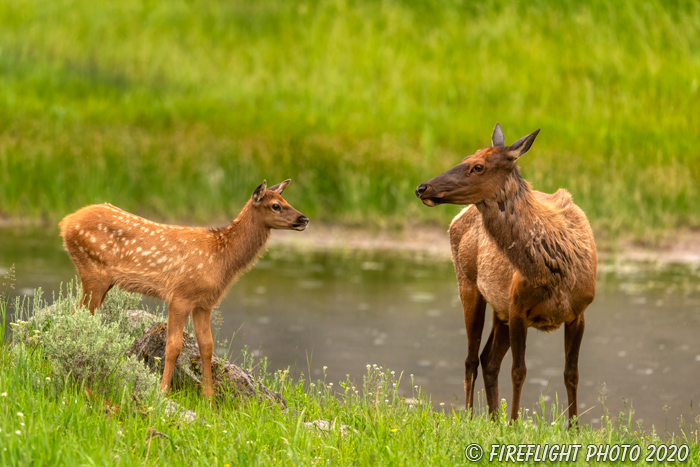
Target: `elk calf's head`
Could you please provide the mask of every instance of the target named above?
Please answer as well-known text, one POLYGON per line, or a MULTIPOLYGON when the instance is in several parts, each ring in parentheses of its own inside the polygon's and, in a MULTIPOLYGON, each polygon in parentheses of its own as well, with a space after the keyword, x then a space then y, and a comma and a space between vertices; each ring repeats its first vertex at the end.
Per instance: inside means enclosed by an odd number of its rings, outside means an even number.
POLYGON ((255 189, 251 197, 251 204, 256 213, 259 213, 266 226, 272 229, 282 229, 303 231, 307 226, 310 220, 284 200, 281 195, 285 188, 290 184, 291 180, 288 179, 267 189, 265 181, 255 189))
POLYGON ((457 204, 461 205, 474 204, 496 197, 504 187, 511 173, 517 170, 517 159, 529 150, 540 130, 534 132, 520 139, 511 145, 506 147, 504 137, 500 125, 496 124, 492 137, 492 146, 479 150, 474 154, 463 159, 458 165, 418 186, 415 193, 418 198, 427 206, 436 206, 440 204, 457 204))

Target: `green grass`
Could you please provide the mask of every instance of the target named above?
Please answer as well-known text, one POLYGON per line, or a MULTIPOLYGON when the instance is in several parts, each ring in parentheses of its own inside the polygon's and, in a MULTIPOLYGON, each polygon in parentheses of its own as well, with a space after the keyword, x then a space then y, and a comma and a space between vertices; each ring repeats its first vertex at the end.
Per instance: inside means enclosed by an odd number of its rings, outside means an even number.
POLYGON ((107 201, 129 210, 164 219, 219 222, 233 216, 263 178, 275 183, 289 177, 295 180, 286 195, 289 201, 315 221, 388 226, 446 222, 459 208, 427 209, 412 196, 415 186, 489 143, 492 127, 500 121, 509 142, 542 127, 533 151, 520 162, 525 176, 537 190, 570 189, 600 235, 631 234, 639 238, 679 228, 700 226, 700 162, 696 148, 700 91, 700 5, 690 1, 605 2, 596 1, 479 2, 439 1, 230 2, 54 1, 17 0, 0 4, 0 212, 13 218, 42 217, 54 221, 84 204, 107 201))
MULTIPOLYGON (((334 392, 331 382, 289 381, 285 372, 261 375, 270 387, 283 393, 290 405, 286 412, 254 401, 206 403, 193 387, 174 394, 172 398, 183 406, 196 411, 199 420, 189 423, 165 415, 162 401, 135 402, 127 390, 115 396, 91 395, 76 385, 68 385, 58 392, 52 384, 50 366, 40 353, 17 347, 12 353, 3 347, 0 358, 0 459, 2 465, 393 465, 445 465, 464 464, 491 465, 486 457, 479 463, 467 463, 463 452, 468 445, 477 442, 488 454, 492 444, 582 444, 576 465, 589 465, 584 456, 589 445, 639 445, 642 453, 640 466, 648 451, 648 445, 663 443, 657 434, 636 431, 631 420, 622 413, 619 421, 607 420, 599 431, 585 425, 579 432, 566 430, 563 409, 554 406, 548 411, 543 403, 541 413, 526 414, 525 421, 508 426, 505 405, 497 422, 492 422, 481 416, 471 418, 463 411, 446 414, 434 410, 419 389, 413 391, 425 403, 418 405, 408 405, 393 386, 394 382, 406 387, 408 382, 378 367, 368 369, 363 386, 354 388, 352 382, 340 382, 341 392, 334 392), (329 433, 317 434, 307 428, 304 423, 320 419, 334 423, 329 433), (343 435, 339 427, 344 424, 357 431, 343 435), (151 436, 155 431, 166 436, 151 436)), ((665 440, 668 444, 689 445, 688 466, 700 462, 700 449, 693 431, 665 440)))
MULTIPOLYGON (((202 399, 200 389, 187 386, 170 394, 178 404, 197 413, 197 419, 190 423, 165 413, 164 399, 154 394, 134 399, 128 387, 107 387, 103 392, 89 391, 66 375, 56 374, 56 368, 43 352, 48 333, 34 329, 24 341, 20 336, 27 323, 54 322, 44 316, 35 322, 26 313, 45 304, 39 292, 33 301, 20 302, 15 311, 18 317, 30 319, 14 326, 13 343, 6 339, 0 350, 0 465, 282 465, 445 465, 464 464, 491 465, 487 458, 493 444, 582 445, 576 465, 591 465, 586 460, 588 445, 639 445, 641 466, 652 444, 687 445, 687 466, 700 463, 700 448, 695 427, 682 426, 673 436, 661 438, 655 431, 644 432, 634 423, 631 412, 612 420, 605 409, 601 429, 582 426, 579 431, 566 429, 565 409, 554 404, 548 408, 542 400, 539 411, 522 413, 521 421, 509 426, 504 403, 495 422, 482 415, 471 417, 464 411, 445 413, 434 409, 428 396, 415 384, 412 376, 369 364, 362 381, 327 381, 326 377, 313 381, 303 375, 293 381, 288 370, 268 372, 265 360, 255 360, 244 352, 238 363, 256 373, 268 387, 281 393, 289 403, 286 411, 254 400, 219 399, 211 403, 202 399), (465 447, 476 442, 488 454, 479 462, 469 463, 464 456, 465 447), (319 433, 304 424, 321 419, 331 423, 331 431, 319 433), (344 435, 342 425, 349 427, 344 435)), ((75 302, 77 290, 69 287, 67 296, 59 293, 56 310, 75 302)), ((111 303, 132 303, 131 295, 117 290, 111 303)), ((0 301, 0 315, 6 316, 7 300, 0 301)), ((98 315, 89 319, 103 319, 98 315)))

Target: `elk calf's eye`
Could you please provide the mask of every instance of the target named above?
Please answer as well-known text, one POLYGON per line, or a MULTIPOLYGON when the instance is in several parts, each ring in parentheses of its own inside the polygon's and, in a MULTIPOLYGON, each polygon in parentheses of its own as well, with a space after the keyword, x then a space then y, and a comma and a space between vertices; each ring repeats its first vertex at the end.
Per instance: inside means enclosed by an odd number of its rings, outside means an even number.
POLYGON ((277 203, 276 203, 271 206, 273 210, 279 212, 281 209, 280 205, 277 203))
POLYGON ((479 164, 477 164, 472 168, 472 172, 482 172, 483 170, 483 166, 479 164))

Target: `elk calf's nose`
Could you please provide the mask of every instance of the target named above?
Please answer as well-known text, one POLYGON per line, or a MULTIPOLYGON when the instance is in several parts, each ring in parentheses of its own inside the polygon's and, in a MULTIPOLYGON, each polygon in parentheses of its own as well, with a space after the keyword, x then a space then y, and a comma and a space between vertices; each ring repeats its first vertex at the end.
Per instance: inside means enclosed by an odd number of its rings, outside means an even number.
POLYGON ((301 223, 308 224, 310 219, 305 216, 301 216, 298 218, 298 222, 301 223))
POLYGON ((418 198, 420 198, 422 194, 426 191, 427 187, 425 184, 421 184, 416 188, 415 193, 418 198))

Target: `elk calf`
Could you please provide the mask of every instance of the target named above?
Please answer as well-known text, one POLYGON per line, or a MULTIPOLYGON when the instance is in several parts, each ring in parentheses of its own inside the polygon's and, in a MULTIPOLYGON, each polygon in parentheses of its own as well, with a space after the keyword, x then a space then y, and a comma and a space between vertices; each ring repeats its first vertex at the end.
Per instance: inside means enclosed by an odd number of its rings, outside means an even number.
POLYGON ((232 282, 254 264, 273 229, 305 230, 309 220, 285 201, 281 194, 291 181, 287 180, 267 189, 265 181, 255 189, 251 198, 231 224, 223 228, 204 228, 159 224, 126 212, 109 204, 87 206, 64 218, 59 225, 65 248, 75 265, 82 284, 81 303, 93 313, 102 303, 108 291, 115 285, 125 290, 163 299, 168 305, 167 341, 165 367, 160 388, 164 393, 169 390, 174 366, 182 346, 182 333, 188 317, 191 313, 202 361, 203 394, 208 397, 214 394, 211 371, 213 344, 210 327, 211 309, 217 305, 232 282))
POLYGON ((567 391, 569 419, 577 415, 578 356, 584 329, 584 311, 594 298, 597 260, 593 235, 585 213, 573 203, 570 193, 562 189, 551 195, 532 190, 519 172, 517 160, 531 148, 539 129, 506 147, 500 125, 496 124, 492 137, 492 146, 478 151, 448 171, 420 185, 415 193, 428 207, 443 204, 471 204, 452 221, 449 230, 452 249, 452 257, 458 280, 468 340, 468 352, 465 364, 465 378, 466 408, 472 407, 478 364, 482 365, 488 405, 492 416, 498 407, 498 378, 501 362, 508 350, 512 349, 513 365, 511 374, 513 386, 511 418, 517 420, 522 386, 526 375, 525 348, 528 327, 550 332, 565 323, 565 364, 564 379, 567 391), (486 303, 493 308, 493 328, 480 358, 479 353, 486 303))

